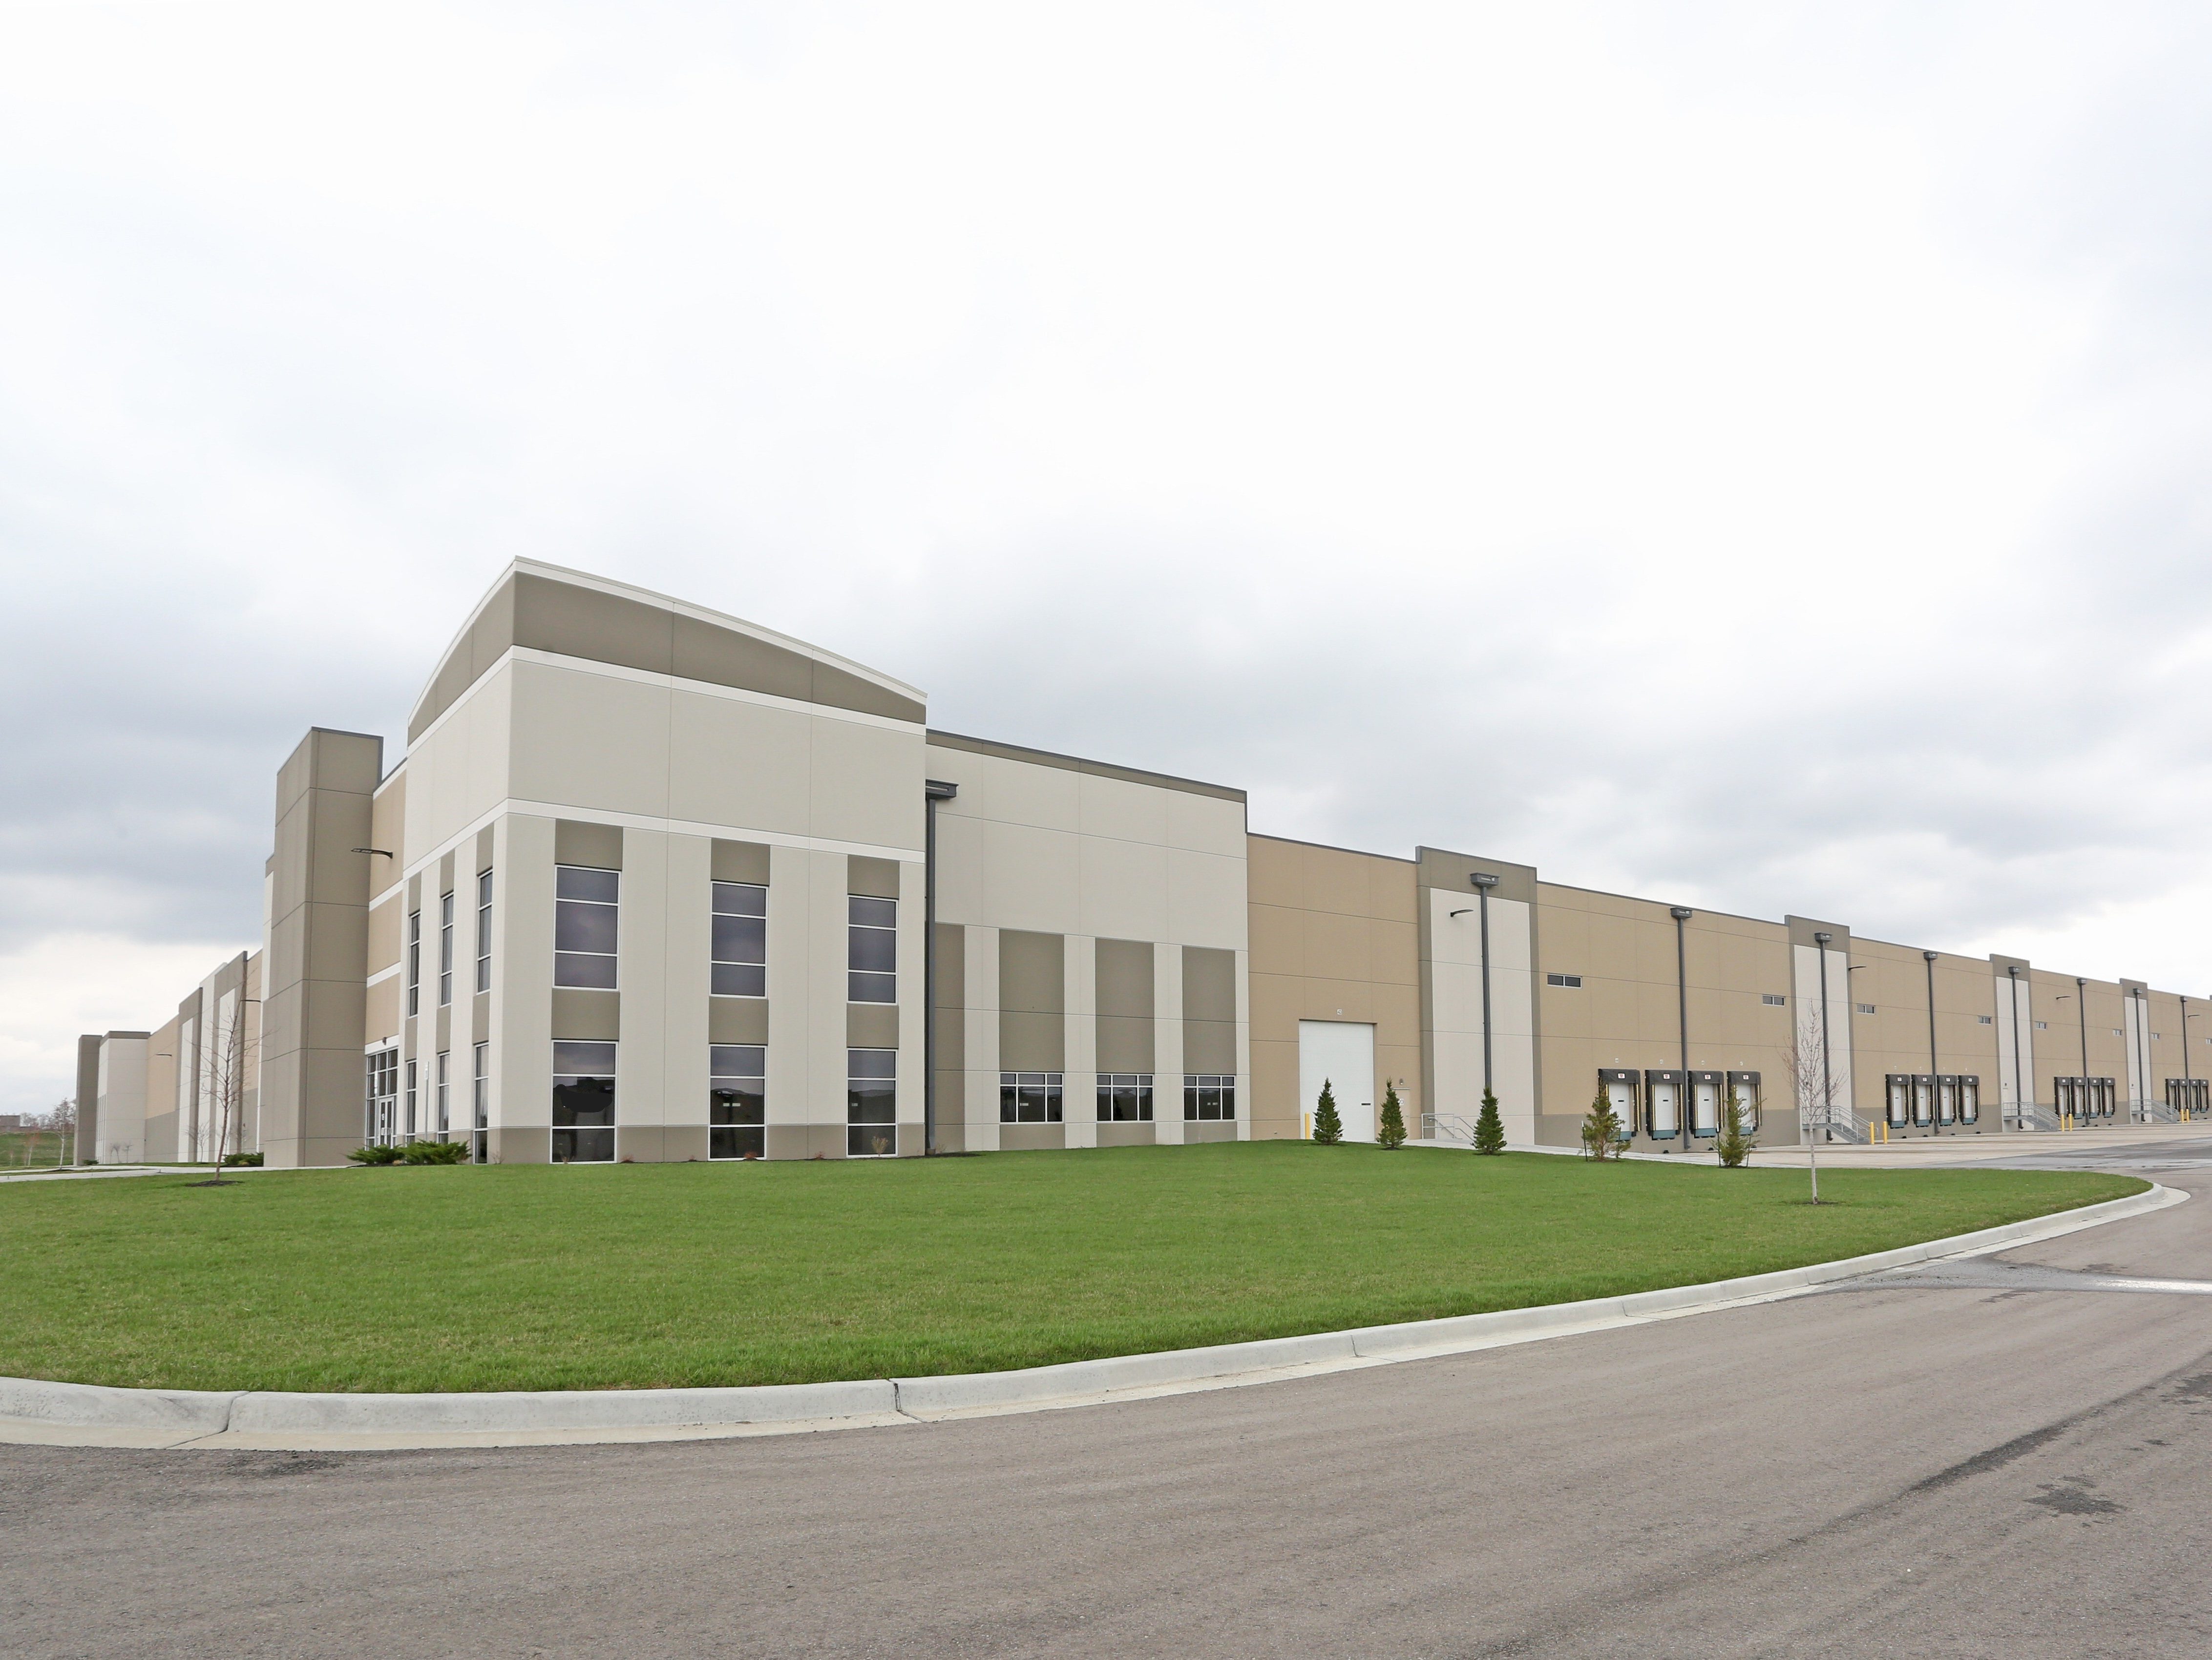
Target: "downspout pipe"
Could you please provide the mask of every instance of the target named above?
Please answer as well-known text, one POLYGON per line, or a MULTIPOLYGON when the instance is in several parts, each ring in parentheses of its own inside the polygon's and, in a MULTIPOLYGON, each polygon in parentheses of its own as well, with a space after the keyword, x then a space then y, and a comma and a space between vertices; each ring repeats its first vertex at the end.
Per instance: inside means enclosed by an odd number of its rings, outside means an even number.
POLYGON ((1681 1079, 1680 1110, 1685 1152, 1694 1132, 1694 1090, 1689 1076, 1689 1051, 1686 1019, 1686 922, 1694 913, 1689 907, 1671 906, 1669 913, 1675 923, 1677 936, 1678 999, 1678 1035, 1681 1079))
POLYGON ((2008 966, 2007 971, 2011 989, 2010 999, 2012 1018, 2015 1093, 2014 1100, 2015 1121, 2023 1130, 2032 1127, 2026 1122, 2027 1109, 2029 1104, 2027 1094, 2027 1080, 2023 1074, 2019 990, 2019 971, 2017 967, 2008 966))
POLYGON ((940 802, 957 797, 957 783, 926 779, 925 917, 924 958, 925 1002, 924 1036, 924 1154, 929 1156, 938 1153, 937 1077, 937 943, 936 939, 937 833, 937 808, 940 802))
POLYGON ((1491 962, 1488 908, 1491 891, 1500 881, 1494 873, 1474 873, 1469 879, 1479 897, 1481 1000, 1483 1037, 1484 1081, 1486 1095, 1494 1094, 1491 962))
POLYGON ((1827 948, 1834 935, 1824 931, 1815 933, 1814 937, 1819 950, 1820 998, 1820 1023, 1823 1086, 1822 1117, 1824 1135, 1832 1130, 1833 1100, 1829 1018, 1827 948))

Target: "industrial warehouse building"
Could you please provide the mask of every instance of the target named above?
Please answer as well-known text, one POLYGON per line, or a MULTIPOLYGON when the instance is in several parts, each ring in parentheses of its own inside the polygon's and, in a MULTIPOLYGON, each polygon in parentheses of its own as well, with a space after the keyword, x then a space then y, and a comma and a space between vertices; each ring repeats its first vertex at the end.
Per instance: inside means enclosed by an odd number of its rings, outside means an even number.
POLYGON ((365 1141, 462 1139, 483 1162, 849 1158, 1304 1136, 1326 1079, 1352 1139, 1371 1139, 1384 1090, 1395 1086, 1413 1132, 1464 1140, 1488 1080, 1514 1141, 1572 1146, 1595 1095, 1607 1092, 1645 1150, 1709 1148, 1733 1092, 1770 1146, 1832 1118, 1832 1135, 1960 1134, 2202 1111, 2212 1035, 2193 1000, 2171 993, 1860 938, 1839 921, 1741 917, 1548 883, 1528 864, 1431 848, 1395 858, 1253 834, 1242 791, 931 729, 922 692, 872 669, 735 618, 589 575, 518 561, 460 628, 410 717, 405 758, 387 768, 380 737, 313 728, 279 772, 262 949, 222 965, 161 1028, 87 1036, 79 1045, 79 1157, 134 1163, 260 1151, 271 1166, 335 1165, 365 1141))

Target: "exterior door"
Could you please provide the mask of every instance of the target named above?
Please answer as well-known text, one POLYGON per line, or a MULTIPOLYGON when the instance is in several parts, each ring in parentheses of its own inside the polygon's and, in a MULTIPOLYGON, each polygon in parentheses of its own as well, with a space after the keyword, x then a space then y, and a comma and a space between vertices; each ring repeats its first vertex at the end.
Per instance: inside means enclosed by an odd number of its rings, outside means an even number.
POLYGON ((1372 1142, 1376 1138, 1376 1112, 1374 1025, 1364 1023, 1321 1021, 1299 1022, 1300 1111, 1308 1130, 1325 1081, 1331 1087, 1346 1140, 1372 1142))

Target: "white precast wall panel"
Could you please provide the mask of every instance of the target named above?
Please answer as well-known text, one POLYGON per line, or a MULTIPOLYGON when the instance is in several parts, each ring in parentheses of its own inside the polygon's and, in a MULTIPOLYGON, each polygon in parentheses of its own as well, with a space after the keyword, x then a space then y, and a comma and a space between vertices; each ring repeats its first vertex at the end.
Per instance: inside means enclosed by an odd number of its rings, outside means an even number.
MULTIPOLYGON (((1462 1116, 1472 1125, 1480 1111, 1484 1073, 1480 908, 1476 894, 1439 887, 1425 890, 1429 908, 1435 1100, 1429 1110, 1462 1116)), ((1531 908, 1525 901, 1494 898, 1489 902, 1492 1074, 1507 1137, 1520 1143, 1535 1140, 1535 1049, 1531 908)))
POLYGON ((2001 1122, 2023 1116, 2023 1105, 2031 1113, 2034 1104, 2032 1085, 2024 1093, 2020 1082, 2022 1077, 2033 1081, 2035 1073, 2028 982, 2025 974, 2016 978, 2001 972, 1992 976, 2001 1122))
POLYGON ((1298 1025, 1301 1112, 1310 1122, 1326 1082, 1331 1088, 1346 1140, 1368 1142, 1375 1140, 1376 1124, 1375 1026, 1365 1023, 1301 1020, 1298 1025))
POLYGON ((145 1132, 149 1048, 149 1039, 108 1036, 100 1044, 98 1061, 97 1156, 106 1164, 141 1163, 146 1157, 145 1132))
POLYGON ((1808 1077, 1797 1104, 1802 1126, 1819 1108, 1823 1034, 1821 1004, 1823 955, 1826 958, 1826 1058, 1828 1076, 1832 1079, 1833 1126, 1846 1134, 1855 1134, 1854 1092, 1851 1064, 1851 998, 1848 952, 1808 946, 1792 946, 1794 1031, 1800 1055, 1807 1057, 1808 1077))
MULTIPOLYGON (((996 1151, 1000 1147, 1000 1090, 999 929, 971 925, 963 927, 965 956, 963 1031, 966 1065, 964 1093, 967 1146, 969 1151, 996 1151)), ((940 831, 939 909, 942 918, 944 876, 940 831)))
POLYGON ((998 942, 1003 928, 1060 936, 1063 941, 1064 1143, 1071 1147, 1096 1146, 1097 943, 1100 939, 1150 943, 1154 948, 1152 1019, 1155 1138, 1164 1144, 1183 1140, 1182 946, 1224 949, 1237 952, 1237 1074, 1240 1080, 1239 1134, 1249 1134, 1248 884, 1243 803, 1172 784, 1109 775, 1049 758, 1029 759, 959 739, 930 745, 927 775, 957 785, 957 794, 938 806, 937 921, 966 928, 964 1018, 968 1063, 964 1108, 971 1150, 998 1145, 998 942))
MULTIPOLYGON (((1097 1083, 1096 950, 1092 938, 1071 939, 1063 952, 1062 990, 1066 1073, 1065 1145, 1070 1148, 1097 1146, 1097 1083)), ((1156 1120, 1163 1108, 1156 1074, 1154 1113, 1156 1120)))
POLYGON ((2133 995, 2123 995, 2124 1031, 2127 1057, 2127 1110, 2131 1116, 2139 1115, 2152 1098, 2148 1049, 2149 1037, 2142 1000, 2133 995))

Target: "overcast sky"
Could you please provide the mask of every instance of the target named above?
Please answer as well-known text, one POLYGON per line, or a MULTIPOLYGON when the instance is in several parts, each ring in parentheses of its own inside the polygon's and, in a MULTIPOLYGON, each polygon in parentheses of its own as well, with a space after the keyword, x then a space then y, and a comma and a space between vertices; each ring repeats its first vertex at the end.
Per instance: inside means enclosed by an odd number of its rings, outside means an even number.
POLYGON ((0 1110, 44 1107, 70 1091, 77 1031, 155 1025, 222 956, 256 942, 276 766, 310 723, 403 736, 405 710, 459 622, 507 559, 525 554, 663 590, 810 639, 919 684, 939 726, 1248 787, 1253 829, 1401 854, 1419 842, 1535 864, 1547 879, 1759 915, 1816 914, 1875 936, 2211 994, 2212 587, 2205 441, 2212 399, 2212 9, 2188 5, 21 5, 0 0, 0 529, 8 715, 0 806, 0 1110))

